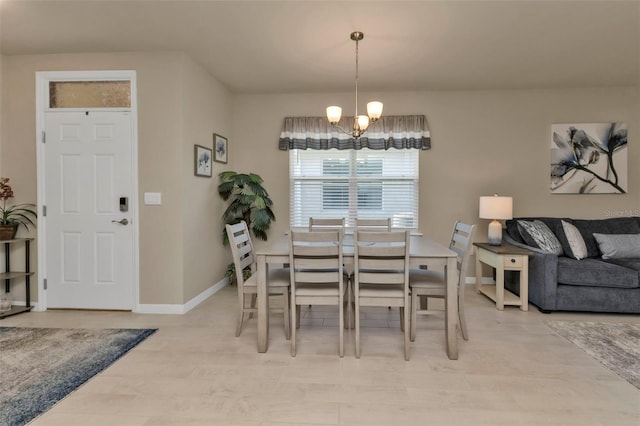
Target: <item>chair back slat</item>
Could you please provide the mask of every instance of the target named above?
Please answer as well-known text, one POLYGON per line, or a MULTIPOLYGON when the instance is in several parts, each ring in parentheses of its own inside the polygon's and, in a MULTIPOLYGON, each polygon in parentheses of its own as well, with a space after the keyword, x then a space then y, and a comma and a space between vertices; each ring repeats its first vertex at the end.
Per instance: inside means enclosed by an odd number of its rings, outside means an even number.
POLYGON ((344 235, 345 222, 345 218, 317 218, 309 217, 309 231, 330 231, 341 230, 344 235))
POLYGON ((340 278, 341 272, 338 270, 333 269, 328 271, 324 269, 321 270, 317 269, 312 270, 299 270, 295 272, 295 280, 297 284, 304 283, 338 283, 340 278))
POLYGON ((299 257, 296 254, 296 267, 299 269, 312 269, 316 268, 325 270, 335 268, 336 262, 337 252, 335 256, 315 256, 311 258, 307 257, 299 257))
POLYGON ((359 230, 384 231, 391 231, 391 218, 375 219, 364 219, 356 218, 355 223, 355 228, 359 230))
POLYGON ((360 271, 358 280, 360 285, 365 284, 403 284, 405 280, 405 276, 404 271, 400 272, 395 272, 380 270, 375 272, 366 272, 360 271))
MULTIPOLYGON (((295 245, 293 248, 295 256, 300 257, 304 257, 335 256, 338 254, 339 248, 335 245, 328 245, 320 243, 317 245, 312 242, 308 242, 309 245, 295 245)), ((329 232, 327 231, 315 231, 318 232, 329 232)))
POLYGON ((382 258, 379 256, 372 258, 368 258, 360 256, 359 259, 359 265, 360 269, 371 269, 378 270, 376 269, 393 270, 400 270, 404 268, 404 257, 398 258, 382 258))
POLYGON ((370 246, 359 244, 358 248, 360 257, 382 257, 380 256, 389 257, 399 257, 403 258, 405 254, 405 245, 390 245, 394 243, 384 242, 379 242, 374 246, 370 246))

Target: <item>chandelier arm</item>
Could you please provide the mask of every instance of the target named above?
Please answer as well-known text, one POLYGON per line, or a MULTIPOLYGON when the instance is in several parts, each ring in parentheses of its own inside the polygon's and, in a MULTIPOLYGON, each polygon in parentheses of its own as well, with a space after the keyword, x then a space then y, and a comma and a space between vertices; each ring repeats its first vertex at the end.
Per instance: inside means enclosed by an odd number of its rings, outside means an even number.
POLYGON ((347 131, 340 126, 336 124, 331 124, 332 127, 337 128, 337 129, 345 134, 352 135, 352 133, 351 131, 347 131))

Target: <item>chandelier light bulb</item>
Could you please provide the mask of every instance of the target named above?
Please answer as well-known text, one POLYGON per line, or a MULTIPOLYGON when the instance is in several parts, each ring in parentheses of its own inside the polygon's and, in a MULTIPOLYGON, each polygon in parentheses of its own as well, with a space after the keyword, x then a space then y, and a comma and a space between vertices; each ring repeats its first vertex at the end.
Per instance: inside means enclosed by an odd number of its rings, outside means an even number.
POLYGON ((367 104, 367 113, 372 122, 374 122, 378 120, 382 115, 383 106, 382 102, 376 101, 372 101, 367 104))
POLYGON ((338 106, 330 106, 326 108, 326 112, 328 120, 332 125, 336 125, 340 120, 342 113, 342 108, 338 106))
POLYGON ((363 132, 368 128, 370 120, 368 116, 364 115, 359 115, 357 118, 358 128, 363 132))

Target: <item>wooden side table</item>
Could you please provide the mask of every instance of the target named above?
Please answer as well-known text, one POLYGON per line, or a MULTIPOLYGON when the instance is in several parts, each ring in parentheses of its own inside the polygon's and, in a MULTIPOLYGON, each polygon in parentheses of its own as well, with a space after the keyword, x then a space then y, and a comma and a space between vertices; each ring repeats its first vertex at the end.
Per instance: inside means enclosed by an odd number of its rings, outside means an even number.
POLYGON ((521 311, 528 311, 528 257, 531 253, 528 250, 502 243, 504 244, 498 246, 485 243, 474 243, 475 262, 476 274, 476 292, 484 294, 496 302, 496 309, 503 310, 505 305, 509 305, 520 306, 521 311), (519 271, 520 279, 520 298, 509 291, 504 289, 504 271, 519 271), (496 281, 495 285, 489 284, 482 284, 482 263, 486 264, 494 268, 496 272, 496 281))

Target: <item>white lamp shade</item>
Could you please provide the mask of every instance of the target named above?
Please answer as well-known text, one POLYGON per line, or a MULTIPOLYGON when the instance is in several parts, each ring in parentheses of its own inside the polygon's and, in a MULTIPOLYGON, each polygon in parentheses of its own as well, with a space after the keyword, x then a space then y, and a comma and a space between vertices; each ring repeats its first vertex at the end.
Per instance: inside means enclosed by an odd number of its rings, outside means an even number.
POLYGON ((365 115, 359 115, 357 118, 358 125, 359 129, 363 131, 367 129, 369 125, 369 117, 365 115))
POLYGON ((378 120, 381 117, 383 109, 383 105, 382 102, 376 101, 372 101, 367 104, 367 113, 371 120, 374 121, 378 120))
POLYGON ((481 196, 479 203, 479 217, 483 219, 491 219, 496 220, 512 219, 513 216, 512 209, 513 204, 512 197, 499 196, 495 195, 493 196, 481 196))
POLYGON ((342 112, 342 108, 338 106, 330 106, 326 108, 326 110, 328 121, 332 124, 337 124, 340 120, 342 112))

